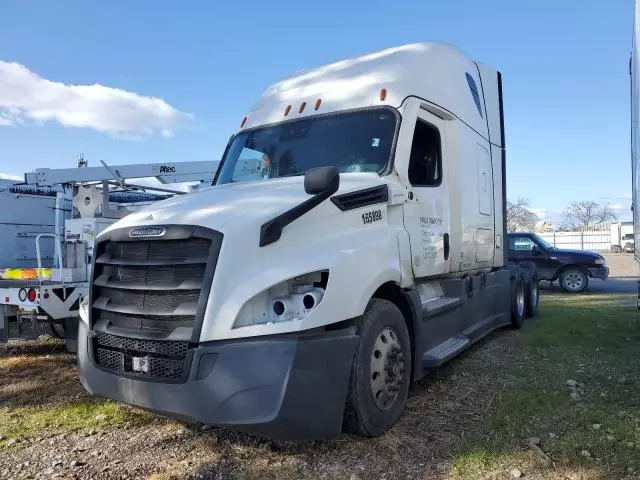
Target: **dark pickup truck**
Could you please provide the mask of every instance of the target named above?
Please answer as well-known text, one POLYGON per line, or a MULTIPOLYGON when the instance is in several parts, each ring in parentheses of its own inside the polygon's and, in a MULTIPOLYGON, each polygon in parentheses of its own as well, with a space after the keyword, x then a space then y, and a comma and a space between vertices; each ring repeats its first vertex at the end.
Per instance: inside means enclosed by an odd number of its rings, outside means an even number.
POLYGON ((554 281, 558 280, 561 287, 567 292, 576 293, 582 292, 587 288, 590 278, 598 278, 604 280, 608 278, 609 270, 603 257, 596 253, 577 250, 567 250, 554 248, 534 233, 509 233, 508 238, 508 251, 509 261, 517 263, 524 262, 532 262, 536 265, 539 280, 554 281))

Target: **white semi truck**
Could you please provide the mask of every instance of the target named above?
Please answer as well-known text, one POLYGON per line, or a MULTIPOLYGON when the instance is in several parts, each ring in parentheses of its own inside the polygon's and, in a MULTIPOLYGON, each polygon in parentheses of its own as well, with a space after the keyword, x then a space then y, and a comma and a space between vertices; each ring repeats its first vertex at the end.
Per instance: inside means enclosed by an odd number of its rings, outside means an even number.
POLYGON ((398 421, 406 404, 409 385, 495 329, 506 325, 521 327, 524 317, 536 315, 538 295, 535 267, 507 265, 505 218, 505 145, 500 72, 473 61, 454 47, 438 43, 421 43, 397 47, 303 72, 271 86, 242 120, 239 130, 230 140, 212 186, 197 193, 164 201, 132 214, 108 228, 97 239, 90 297, 81 304, 78 359, 81 380, 87 391, 181 419, 234 428, 279 439, 318 439, 334 437, 344 430, 368 436, 381 435, 398 421))

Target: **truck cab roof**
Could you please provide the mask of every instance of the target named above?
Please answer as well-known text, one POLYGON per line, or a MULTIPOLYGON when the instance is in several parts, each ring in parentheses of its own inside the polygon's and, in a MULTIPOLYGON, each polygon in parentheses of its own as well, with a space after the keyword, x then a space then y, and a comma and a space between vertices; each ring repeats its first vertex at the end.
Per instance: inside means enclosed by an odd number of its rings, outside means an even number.
POLYGON ((449 44, 437 42, 424 42, 395 47, 369 54, 336 62, 328 65, 300 72, 269 87, 252 108, 242 123, 241 130, 313 115, 378 106, 400 107, 406 98, 417 97, 426 100, 440 109, 440 114, 458 118, 493 143, 500 144, 500 132, 498 104, 486 104, 482 99, 489 93, 497 99, 497 93, 487 89, 497 89, 495 80, 483 82, 482 77, 496 72, 491 68, 473 61, 462 52, 449 44), (469 95, 460 95, 466 91, 469 95))

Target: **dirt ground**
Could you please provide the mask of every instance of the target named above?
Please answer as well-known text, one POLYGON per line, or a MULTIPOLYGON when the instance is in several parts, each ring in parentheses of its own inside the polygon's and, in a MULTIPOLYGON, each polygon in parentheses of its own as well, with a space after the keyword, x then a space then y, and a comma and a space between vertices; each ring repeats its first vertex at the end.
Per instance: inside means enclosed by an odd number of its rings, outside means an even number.
MULTIPOLYGON (((380 439, 366 439, 344 435, 333 441, 298 444, 275 442, 228 431, 175 422, 122 405, 88 396, 78 381, 74 357, 63 352, 60 345, 20 344, 0 351, 0 479, 36 478, 185 480, 196 479, 286 479, 309 478, 360 480, 367 479, 496 478, 608 479, 635 478, 640 459, 640 411, 627 401, 640 398, 640 370, 628 355, 640 339, 632 295, 620 293, 612 299, 595 292, 580 298, 549 292, 542 299, 541 315, 521 330, 502 330, 494 333, 411 388, 407 410, 400 423, 380 439), (598 421, 602 423, 602 432, 594 428, 598 421), (567 391, 567 381, 577 383, 567 391), (608 318, 612 328, 601 325, 608 318), (573 350, 564 347, 574 341, 573 350), (573 330, 567 332, 566 320, 573 330)), ((629 257, 606 257, 615 278, 629 277, 634 266, 629 257)))
MULTIPOLYGON (((342 478, 353 480, 373 476, 377 478, 412 478, 439 477, 447 472, 457 443, 482 422, 504 379, 493 375, 505 362, 510 363, 515 352, 508 337, 514 337, 517 332, 503 331, 473 348, 470 353, 440 369, 424 381, 412 386, 407 412, 398 426, 379 440, 344 436, 334 441, 293 444, 269 441, 227 431, 185 425, 148 414, 139 414, 134 419, 122 421, 119 411, 116 425, 109 425, 109 417, 95 426, 91 420, 101 415, 101 402, 86 411, 90 419, 75 432, 52 424, 33 429, 18 442, 0 449, 0 478, 148 478, 155 473, 161 478, 193 479, 198 478, 342 478)), ((0 403, 20 408, 36 409, 91 402, 77 380, 73 358, 59 351, 43 354, 42 350, 28 348, 20 352, 12 351, 9 358, 0 362, 0 403)))

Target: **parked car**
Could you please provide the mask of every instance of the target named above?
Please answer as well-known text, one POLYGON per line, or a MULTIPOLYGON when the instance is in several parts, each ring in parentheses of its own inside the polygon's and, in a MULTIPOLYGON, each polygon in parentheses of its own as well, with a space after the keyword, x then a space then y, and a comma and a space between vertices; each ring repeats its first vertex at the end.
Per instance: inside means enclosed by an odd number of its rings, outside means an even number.
POLYGON ((588 287, 589 278, 608 279, 609 269, 603 257, 596 253, 586 251, 558 249, 548 244, 544 239, 533 233, 509 233, 508 238, 508 250, 509 260, 516 263, 525 262, 533 262, 537 267, 539 279, 553 282, 558 280, 561 287, 567 292, 576 293, 582 292, 588 287))
POLYGON ((629 253, 633 253, 635 249, 634 234, 630 233, 632 234, 627 234, 622 237, 623 249, 623 251, 629 253))

